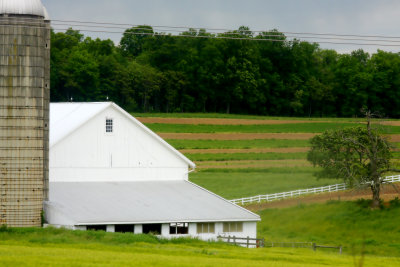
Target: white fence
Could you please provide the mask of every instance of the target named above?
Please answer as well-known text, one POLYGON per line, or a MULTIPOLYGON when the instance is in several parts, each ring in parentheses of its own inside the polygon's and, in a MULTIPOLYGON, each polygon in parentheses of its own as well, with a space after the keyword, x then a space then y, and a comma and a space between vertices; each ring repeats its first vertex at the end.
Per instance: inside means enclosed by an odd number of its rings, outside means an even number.
MULTIPOLYGON (((259 203, 263 201, 271 201, 289 198, 310 194, 315 194, 327 192, 334 192, 347 190, 349 188, 343 182, 342 184, 338 184, 320 187, 317 188, 303 189, 287 192, 279 193, 264 195, 260 195, 252 197, 243 198, 231 200, 230 201, 235 204, 241 204, 241 205, 254 203, 257 202, 259 203)), ((396 182, 400 182, 400 174, 395 176, 389 176, 384 179, 385 182, 391 183, 396 182)))

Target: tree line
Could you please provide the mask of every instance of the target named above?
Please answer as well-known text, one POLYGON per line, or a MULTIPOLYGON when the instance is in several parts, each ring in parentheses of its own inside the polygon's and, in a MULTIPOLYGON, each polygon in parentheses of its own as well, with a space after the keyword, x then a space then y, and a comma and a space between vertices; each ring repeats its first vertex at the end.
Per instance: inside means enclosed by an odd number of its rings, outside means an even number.
POLYGON ((152 112, 209 112, 288 116, 308 116, 313 117, 324 116, 347 117, 358 116, 361 108, 378 111, 387 116, 396 118, 400 117, 400 85, 400 54, 379 50, 371 55, 360 49, 347 54, 340 54, 334 50, 321 49, 318 44, 297 40, 288 40, 284 34, 275 29, 255 36, 247 27, 241 27, 237 30, 217 35, 228 39, 206 38, 216 36, 203 30, 190 29, 181 35, 192 37, 178 37, 156 32, 149 26, 139 26, 126 30, 118 46, 110 40, 92 39, 73 29, 58 33, 52 32, 51 67, 51 98, 53 102, 66 101, 113 101, 129 111, 152 112), (231 37, 243 39, 232 41, 231 37))

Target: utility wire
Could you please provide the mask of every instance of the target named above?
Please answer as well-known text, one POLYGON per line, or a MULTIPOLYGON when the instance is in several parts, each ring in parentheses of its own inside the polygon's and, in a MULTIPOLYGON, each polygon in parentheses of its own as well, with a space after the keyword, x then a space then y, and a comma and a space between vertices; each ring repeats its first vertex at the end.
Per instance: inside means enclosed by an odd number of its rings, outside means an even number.
MULTIPOLYGON (((262 42, 290 42, 292 41, 277 39, 265 39, 259 38, 237 37, 213 36, 199 35, 193 36, 195 35, 187 35, 183 34, 179 35, 169 35, 161 33, 157 33, 135 32, 126 32, 128 33, 120 32, 109 31, 99 30, 80 30, 83 32, 103 33, 120 34, 143 35, 154 36, 177 37, 195 38, 210 39, 240 40, 255 41, 262 42)), ((332 44, 339 45, 348 45, 371 46, 394 47, 400 47, 400 43, 396 45, 394 44, 370 43, 363 43, 341 42, 317 41, 316 43, 332 44)), ((54 29, 62 31, 69 29, 54 29)), ((299 39, 295 41, 300 41, 299 39)))
MULTIPOLYGON (((52 20, 52 21, 72 23, 80 23, 98 25, 106 25, 123 26, 134 27, 149 26, 155 28, 159 28, 182 29, 192 29, 199 30, 218 31, 228 32, 237 31, 237 30, 217 28, 194 27, 184 26, 170 26, 150 25, 146 25, 124 24, 120 23, 100 22, 89 22, 85 21, 67 20, 52 20)), ((400 39, 400 36, 396 36, 374 35, 369 35, 347 34, 325 33, 299 32, 294 32, 280 32, 285 34, 308 35, 325 35, 343 37, 349 37, 372 38, 377 38, 400 39)), ((272 31, 270 30, 241 30, 241 32, 256 33, 267 33, 272 31)))
MULTIPOLYGON (((332 40, 355 41, 376 42, 380 42, 399 43, 400 45, 400 40, 394 40, 372 39, 351 38, 333 37, 325 37, 325 34, 323 37, 309 36, 286 35, 272 34, 261 34, 256 35, 252 35, 253 38, 260 37, 273 37, 282 38, 286 37, 291 38, 317 39, 328 40, 332 40)), ((117 29, 126 29, 122 27, 111 26, 107 26, 101 27, 92 25, 74 24, 66 24, 68 25, 63 24, 53 23, 52 25, 62 26, 81 27, 94 28, 117 29)), ((237 32, 216 33, 212 32, 206 32, 204 33, 215 35, 232 35, 236 36, 241 34, 237 32)), ((179 31, 175 30, 164 30, 165 32, 182 33, 187 33, 192 31, 188 30, 179 31)), ((158 29, 154 28, 151 29, 147 28, 139 28, 139 27, 134 30, 140 30, 147 31, 152 30, 154 31, 158 29)))
MULTIPOLYGON (((58 20, 53 20, 52 25, 58 26, 77 27, 84 27, 77 30, 84 32, 100 33, 119 34, 144 35, 162 36, 213 39, 242 40, 276 42, 292 42, 285 39, 288 38, 295 38, 291 41, 301 41, 298 39, 311 39, 316 43, 340 45, 378 46, 387 47, 396 47, 400 46, 400 40, 390 40, 400 38, 396 37, 373 35, 347 35, 341 34, 311 33, 285 32, 289 35, 281 35, 277 33, 286 33, 284 32, 265 31, 237 30, 218 29, 185 27, 177 26, 154 26, 148 25, 151 29, 143 27, 147 25, 139 25, 112 23, 76 21, 58 20), (145 32, 126 32, 124 27, 120 26, 126 26, 135 27, 135 30, 141 30, 145 32), (228 31, 226 32, 205 32, 205 35, 198 35, 198 30, 228 31), (164 32, 160 33, 154 32, 149 34, 148 30, 158 30, 160 27, 164 32), (103 29, 119 29, 125 31, 108 31, 103 29), (191 29, 195 30, 196 35, 190 35, 191 29), (240 37, 244 33, 248 33, 248 36, 240 37), (381 39, 362 39, 364 38, 383 38, 381 39), (175 35, 171 34, 165 34, 165 32, 175 33, 175 35), (331 41, 318 41, 320 40, 333 40, 331 41), (346 38, 348 37, 360 37, 358 38, 346 38), (346 42, 348 41, 358 41, 356 42, 346 42), (78 24, 71 24, 73 23, 80 23, 78 24), (338 42, 333 41, 338 40, 338 42)), ((1 25, 12 27, 26 27, 47 28, 42 26, 18 25, 14 25, 10 23, 10 25, 1 25)), ((29 18, 18 18, 18 21, 33 22, 37 23, 41 20, 29 18)), ((0 17, 0 23, 3 21, 10 22, 10 17, 0 17)), ((57 31, 65 31, 69 29, 52 27, 57 31)))

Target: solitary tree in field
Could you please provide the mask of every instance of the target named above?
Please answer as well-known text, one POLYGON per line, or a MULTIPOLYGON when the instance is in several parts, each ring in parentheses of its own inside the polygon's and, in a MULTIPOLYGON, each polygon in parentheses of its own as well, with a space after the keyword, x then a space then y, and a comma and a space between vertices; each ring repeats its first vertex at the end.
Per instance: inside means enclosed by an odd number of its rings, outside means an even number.
POLYGON ((384 182, 384 174, 391 171, 400 171, 391 167, 391 147, 389 142, 386 137, 382 136, 376 129, 371 126, 371 115, 368 111, 367 116, 367 125, 357 127, 327 131, 320 135, 315 136, 311 140, 311 149, 308 154, 307 159, 312 162, 314 166, 319 166, 324 169, 318 174, 328 177, 344 179, 346 183, 353 187, 370 187, 373 195, 372 208, 378 208, 380 204, 380 195, 381 187, 384 182))

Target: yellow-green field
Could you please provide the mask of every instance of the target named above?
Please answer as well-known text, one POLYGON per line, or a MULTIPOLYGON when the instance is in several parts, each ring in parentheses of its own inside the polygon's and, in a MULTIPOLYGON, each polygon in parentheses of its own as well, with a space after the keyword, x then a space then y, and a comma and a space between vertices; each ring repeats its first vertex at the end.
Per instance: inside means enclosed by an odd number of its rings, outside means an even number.
POLYGON ((340 255, 335 251, 313 251, 309 249, 275 248, 248 249, 217 243, 202 242, 194 240, 180 240, 169 242, 153 242, 149 240, 136 240, 133 234, 98 233, 90 232, 82 233, 60 230, 31 230, 30 233, 25 233, 25 237, 20 237, 17 233, 13 233, 16 237, 13 241, 10 236, 5 240, 0 240, 0 266, 231 266, 353 266, 354 260, 364 260, 364 266, 399 266, 400 262, 399 258, 379 256, 362 256, 361 252, 357 251, 349 255, 340 255), (34 236, 40 236, 36 240, 34 236))

